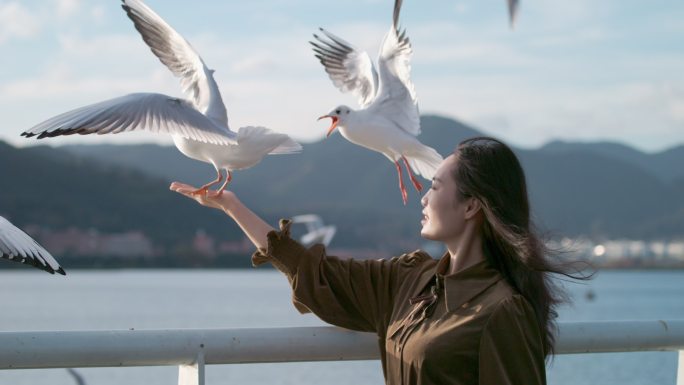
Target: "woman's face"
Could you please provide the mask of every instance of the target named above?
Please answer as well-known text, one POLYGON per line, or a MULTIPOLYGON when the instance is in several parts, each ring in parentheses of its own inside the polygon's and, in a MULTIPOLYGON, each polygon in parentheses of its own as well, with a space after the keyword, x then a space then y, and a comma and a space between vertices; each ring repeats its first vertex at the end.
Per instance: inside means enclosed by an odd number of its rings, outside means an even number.
POLYGON ((430 240, 440 241, 448 244, 456 240, 458 240, 463 231, 465 222, 465 203, 460 201, 458 197, 456 181, 454 180, 453 173, 457 164, 456 156, 452 155, 445 159, 437 170, 433 179, 431 187, 423 197, 421 203, 423 207, 421 225, 422 223, 421 236, 430 240))

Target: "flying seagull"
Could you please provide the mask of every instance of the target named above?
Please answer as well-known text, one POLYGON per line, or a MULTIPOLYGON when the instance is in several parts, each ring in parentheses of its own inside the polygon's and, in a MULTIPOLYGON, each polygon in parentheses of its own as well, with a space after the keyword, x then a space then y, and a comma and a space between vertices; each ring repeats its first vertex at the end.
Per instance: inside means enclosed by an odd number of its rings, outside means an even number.
POLYGON ((0 256, 5 259, 31 265, 37 268, 48 272, 52 274, 57 273, 63 275, 67 275, 63 269, 50 253, 29 236, 0 215, 0 256))
POLYGON ((304 226, 307 232, 302 235, 299 239, 302 244, 306 246, 310 246, 315 244, 320 243, 327 247, 330 243, 336 232, 336 226, 332 225, 324 225, 321 217, 315 214, 301 214, 303 215, 298 215, 291 218, 292 224, 295 225, 300 224, 304 226))
POLYGON ((419 115, 415 90, 410 78, 410 61, 412 54, 412 48, 405 31, 399 32, 397 26, 402 1, 395 0, 393 22, 383 41, 377 60, 377 71, 367 53, 359 51, 346 41, 321 28, 322 36, 314 34, 316 41, 311 43, 316 56, 324 67, 335 86, 343 92, 352 92, 358 99, 361 109, 356 110, 344 105, 338 106, 318 119, 329 118, 333 121, 327 132, 328 137, 337 127, 344 138, 351 142, 374 151, 380 152, 395 164, 399 179, 399 186, 404 204, 406 205, 408 198, 402 175, 400 160, 404 165, 415 188, 420 192, 424 188, 413 173, 421 175, 427 179, 431 179, 442 158, 434 149, 423 144, 415 137, 421 133, 419 115))
POLYGON ((183 99, 156 93, 135 93, 79 108, 59 115, 39 124, 24 132, 21 136, 41 138, 75 134, 105 134, 136 130, 142 130, 170 134, 179 151, 190 158, 213 164, 217 174, 216 179, 197 189, 194 194, 208 194, 209 188, 223 181, 222 169, 226 171, 225 182, 214 194, 221 194, 232 178, 231 171, 253 167, 267 154, 287 154, 301 152, 302 146, 284 134, 262 127, 246 126, 235 132, 229 128, 226 108, 222 100, 218 86, 213 77, 213 73, 190 44, 149 7, 140 0, 122 0, 122 7, 153 53, 179 78, 184 91, 191 99, 183 99))

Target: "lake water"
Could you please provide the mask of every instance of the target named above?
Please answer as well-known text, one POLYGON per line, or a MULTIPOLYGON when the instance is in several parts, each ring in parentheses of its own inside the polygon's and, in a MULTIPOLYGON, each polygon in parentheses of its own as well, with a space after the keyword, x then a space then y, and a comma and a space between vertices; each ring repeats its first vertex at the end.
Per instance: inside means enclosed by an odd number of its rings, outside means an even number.
MULTIPOLYGON (((0 271, 0 331, 56 330, 207 328, 316 326, 324 324, 312 315, 299 315, 291 305, 289 288, 285 279, 273 270, 159 270, 71 271, 67 277, 50 276, 42 272, 27 270, 0 271)), ((684 319, 684 271, 602 271, 589 283, 568 285, 568 289, 574 299, 574 304, 560 309, 560 321, 684 319), (591 290, 595 295, 593 302, 586 299, 586 293, 591 290)), ((554 385, 575 385, 580 384, 613 385, 676 384, 677 353, 655 352, 557 356, 548 367, 548 383, 554 385)), ((206 370, 207 384, 238 384, 245 385, 268 384, 320 384, 341 385, 384 384, 379 361, 230 365, 210 365, 206 370)), ((149 385, 177 383, 177 367, 143 367, 139 368, 95 368, 77 369, 89 385, 139 384, 149 385)), ((64 369, 43 369, 39 370, 0 370, 0 385, 71 385, 76 383, 64 369)))

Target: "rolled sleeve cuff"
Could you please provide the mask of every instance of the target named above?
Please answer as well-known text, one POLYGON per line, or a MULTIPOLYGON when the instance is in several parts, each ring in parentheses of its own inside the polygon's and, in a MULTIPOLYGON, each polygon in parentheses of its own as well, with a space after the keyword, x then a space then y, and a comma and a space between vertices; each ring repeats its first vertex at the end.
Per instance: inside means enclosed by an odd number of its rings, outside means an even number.
POLYGON ((259 248, 253 254, 251 260, 254 267, 270 262, 277 269, 291 277, 296 275, 298 266, 303 256, 308 251, 302 245, 290 237, 290 228, 293 222, 288 219, 281 219, 279 225, 280 231, 272 230, 267 235, 267 248, 259 248))

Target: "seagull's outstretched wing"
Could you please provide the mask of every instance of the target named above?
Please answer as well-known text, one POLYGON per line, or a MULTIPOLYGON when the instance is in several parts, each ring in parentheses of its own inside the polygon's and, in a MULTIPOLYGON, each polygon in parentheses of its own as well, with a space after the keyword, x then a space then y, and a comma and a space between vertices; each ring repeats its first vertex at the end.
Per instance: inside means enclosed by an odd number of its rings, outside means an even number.
POLYGON ((324 67, 335 86, 343 92, 352 92, 358 99, 360 105, 364 108, 372 103, 376 95, 378 83, 378 77, 376 71, 368 54, 357 50, 351 44, 321 28, 319 29, 326 37, 313 34, 317 42, 311 41, 315 55, 324 67))
POLYGON ((183 99, 173 98, 166 95, 154 93, 134 93, 83 107, 58 115, 45 121, 22 133, 21 136, 42 138, 76 134, 105 134, 136 130, 145 130, 154 132, 172 134, 197 141, 223 145, 236 143, 236 135, 222 127, 195 109, 191 103, 183 99))
POLYGON ((410 61, 413 51, 405 30, 399 33, 396 26, 401 4, 401 0, 395 0, 395 6, 393 23, 385 37, 378 56, 379 88, 374 103, 369 108, 395 122, 400 128, 413 135, 420 135, 420 120, 415 90, 410 78, 410 61))
POLYGON ((66 275, 66 273, 56 260, 41 246, 34 240, 25 233, 1 216, 0 217, 0 257, 19 262, 32 265, 37 268, 44 270, 52 274, 57 273, 62 275, 66 275))
POLYGON ((195 106, 198 110, 228 127, 227 113, 217 85, 213 77, 213 71, 208 69, 199 55, 187 41, 151 9, 140 0, 122 0, 124 9, 145 42, 156 56, 177 76, 181 78, 181 83, 185 92, 190 95, 195 106))

